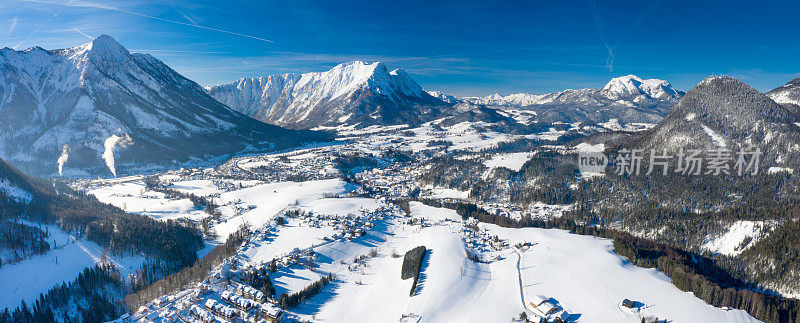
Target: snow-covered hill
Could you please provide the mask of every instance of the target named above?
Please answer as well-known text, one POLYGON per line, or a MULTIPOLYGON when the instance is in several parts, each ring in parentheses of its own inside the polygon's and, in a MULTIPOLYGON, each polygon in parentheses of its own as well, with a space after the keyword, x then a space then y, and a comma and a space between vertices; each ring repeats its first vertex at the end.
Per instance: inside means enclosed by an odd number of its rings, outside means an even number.
POLYGON ((589 89, 567 90, 550 94, 536 95, 524 93, 513 94, 505 96, 495 94, 485 97, 467 97, 462 100, 478 104, 507 108, 520 108, 536 111, 538 121, 549 122, 581 122, 595 124, 606 123, 614 119, 624 124, 635 123, 657 123, 681 97, 683 93, 673 88, 669 82, 663 80, 653 79, 644 80, 634 75, 628 75, 612 79, 601 89, 589 89))
POLYGON ((326 126, 418 123, 432 120, 450 105, 426 93, 403 69, 390 70, 381 62, 369 63, 357 61, 338 65, 329 71, 299 74, 294 73, 251 78, 243 78, 229 84, 214 86, 207 90, 210 95, 233 109, 267 123, 294 128, 311 128, 326 126))
POLYGON ((791 111, 776 103, 767 96, 744 83, 730 76, 711 76, 702 81, 685 95, 671 110, 664 120, 649 132, 628 144, 646 149, 666 149, 673 153, 680 149, 701 149, 708 151, 718 148, 726 148, 731 150, 760 148, 763 154, 760 159, 763 168, 770 166, 779 167, 789 167, 800 158, 800 127, 794 124, 795 116, 791 111))
POLYGON ((295 145, 308 136, 260 123, 228 108, 208 96, 198 84, 182 76, 157 59, 147 54, 131 53, 110 36, 101 35, 89 43, 68 49, 46 50, 38 47, 17 51, 7 48, 0 49, 0 155, 31 173, 47 175, 57 173, 57 159, 66 173, 81 174, 90 173, 108 175, 115 172, 114 168, 134 164, 138 167, 159 166, 188 160, 192 157, 208 157, 250 149, 262 149, 295 145), (123 143, 128 143, 128 149, 116 149, 123 143))
POLYGON ((792 111, 795 115, 800 115, 800 77, 793 79, 782 86, 765 93, 777 103, 792 111))

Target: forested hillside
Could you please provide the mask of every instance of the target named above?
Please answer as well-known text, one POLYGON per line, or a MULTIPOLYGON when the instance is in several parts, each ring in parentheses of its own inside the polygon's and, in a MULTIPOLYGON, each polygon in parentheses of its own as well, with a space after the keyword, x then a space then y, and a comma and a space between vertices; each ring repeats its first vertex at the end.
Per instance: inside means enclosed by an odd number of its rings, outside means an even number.
POLYGON ((36 304, 21 304, 18 313, 12 308, 10 316, 0 315, 0 319, 14 321, 48 321, 51 314, 62 315, 76 304, 92 309, 87 312, 67 314, 73 318, 83 317, 85 321, 97 321, 109 319, 122 312, 122 308, 115 302, 127 293, 143 287, 165 275, 196 262, 196 252, 203 244, 201 232, 192 226, 174 221, 160 221, 144 216, 126 213, 118 208, 98 201, 94 197, 73 190, 63 184, 35 178, 26 175, 4 161, 0 160, 0 181, 4 182, 4 189, 0 189, 0 245, 7 254, 16 255, 10 260, 19 261, 28 256, 47 253, 50 249, 46 231, 38 228, 37 224, 54 225, 73 236, 85 238, 105 248, 110 255, 141 255, 147 259, 147 265, 133 277, 121 277, 114 267, 106 263, 95 269, 89 269, 71 283, 61 286, 54 286, 52 290, 42 295, 36 304), (138 281, 137 287, 130 283, 138 281))

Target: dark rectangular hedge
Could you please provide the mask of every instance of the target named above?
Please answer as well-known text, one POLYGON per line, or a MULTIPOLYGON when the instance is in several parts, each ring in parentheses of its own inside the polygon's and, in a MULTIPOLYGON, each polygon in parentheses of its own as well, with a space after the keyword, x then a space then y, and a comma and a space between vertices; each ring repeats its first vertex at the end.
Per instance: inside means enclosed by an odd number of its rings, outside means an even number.
POLYGON ((402 267, 401 278, 403 280, 418 276, 419 272, 421 268, 421 264, 425 254, 426 250, 425 246, 419 246, 410 250, 405 254, 402 267))
POLYGON ((402 268, 401 277, 404 280, 413 277, 414 279, 410 292, 410 296, 413 296, 416 289, 423 260, 425 256, 427 249, 423 246, 419 246, 415 248, 410 250, 405 254, 402 268))

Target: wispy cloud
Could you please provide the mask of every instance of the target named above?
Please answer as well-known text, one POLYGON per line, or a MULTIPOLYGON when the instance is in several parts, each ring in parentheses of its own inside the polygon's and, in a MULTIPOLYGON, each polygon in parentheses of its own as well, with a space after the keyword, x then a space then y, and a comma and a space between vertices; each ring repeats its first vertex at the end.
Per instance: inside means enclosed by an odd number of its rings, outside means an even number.
POLYGON ((51 14, 44 22, 40 24, 24 39, 11 48, 16 49, 31 38, 31 37, 37 33, 45 26, 49 24, 52 19, 52 18, 57 16, 55 12, 51 12, 51 14))
POLYGON ((113 11, 160 21, 203 29, 248 38, 271 43, 273 41, 259 37, 211 27, 201 25, 162 18, 141 13, 122 9, 106 5, 89 2, 80 1, 60 2, 33 0, 22 0, 28 2, 62 6, 84 8, 92 8, 113 11))
POLYGON ((16 17, 15 16, 12 20, 12 21, 6 34, 6 38, 7 37, 13 33, 15 31, 18 24, 18 18, 16 17))
POLYGON ((148 53, 152 52, 161 53, 182 53, 203 54, 229 54, 229 52, 215 51, 201 51, 181 50, 159 49, 130 49, 129 51, 133 52, 148 53))
POLYGON ((356 54, 321 54, 294 52, 276 52, 270 55, 243 57, 216 56, 212 57, 202 55, 192 56, 173 54, 168 50, 158 57, 182 74, 205 85, 211 85, 229 82, 242 77, 262 76, 275 74, 317 72, 325 71, 341 63, 358 60, 370 62, 382 61, 390 68, 403 68, 414 76, 429 77, 458 76, 476 72, 483 69, 467 58, 443 56, 403 56, 356 54))

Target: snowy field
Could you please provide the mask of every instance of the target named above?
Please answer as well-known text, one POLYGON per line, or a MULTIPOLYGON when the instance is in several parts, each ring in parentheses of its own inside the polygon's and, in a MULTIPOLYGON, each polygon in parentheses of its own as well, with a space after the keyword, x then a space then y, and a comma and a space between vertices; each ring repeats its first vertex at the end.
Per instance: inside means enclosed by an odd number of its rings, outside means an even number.
POLYGON ((133 180, 135 181, 126 182, 99 187, 88 192, 96 197, 102 202, 111 204, 120 208, 127 212, 140 214, 163 220, 181 218, 193 218, 198 219, 204 217, 204 213, 202 211, 195 209, 193 204, 188 198, 176 199, 170 199, 166 198, 164 193, 151 191, 146 190, 143 180, 133 180))
MULTIPOLYGON (((315 316, 319 321, 338 322, 367 321, 395 321, 404 318, 414 322, 507 321, 525 311, 531 317, 543 314, 529 304, 539 294, 557 303, 562 309, 548 318, 560 317, 567 321, 590 322, 640 322, 641 318, 667 318, 673 322, 750 322, 755 320, 743 311, 715 308, 673 286, 665 275, 654 270, 635 267, 613 252, 610 240, 575 235, 559 230, 529 229, 510 229, 481 224, 489 232, 509 241, 511 245, 525 241, 536 243, 527 249, 510 248, 493 253, 497 260, 487 264, 469 261, 459 231, 459 223, 449 222, 424 228, 396 225, 391 238, 379 247, 380 252, 357 277, 363 284, 356 284, 346 279, 328 296, 318 297, 325 301, 315 316), (401 253, 423 244, 431 251, 424 262, 420 286, 415 296, 409 296, 411 281, 398 278, 403 259, 389 257, 390 249, 401 253), (642 303, 640 308, 629 310, 619 305, 626 297, 642 303)), ((412 216, 436 221, 459 218, 454 211, 412 204, 412 216)))
MULTIPOLYGON (((261 184, 255 181, 238 181, 244 188, 226 192, 222 192, 208 180, 175 181, 170 187, 185 193, 201 196, 218 195, 214 200, 223 215, 222 221, 213 226, 220 241, 224 241, 228 235, 234 232, 242 225, 253 227, 260 227, 269 222, 281 210, 293 204, 305 203, 322 198, 325 194, 339 194, 351 189, 345 182, 337 179, 302 182, 284 182, 261 184)), ((143 180, 135 179, 131 181, 102 186, 88 191, 102 202, 112 204, 129 212, 141 214, 164 220, 183 218, 193 220, 199 220, 209 216, 204 211, 196 209, 188 198, 174 199, 167 199, 164 193, 146 190, 143 180)))
MULTIPOLYGON (((579 316, 580 322, 639 322, 642 317, 668 319, 675 322, 756 322, 746 313, 739 310, 723 310, 707 304, 690 293, 681 291, 671 284, 668 277, 654 269, 646 269, 634 266, 613 252, 612 240, 570 234, 564 230, 526 229, 511 229, 481 224, 492 233, 508 239, 511 245, 524 241, 537 243, 519 255, 523 295, 528 305, 533 296, 542 295, 555 300, 570 315, 579 316), (641 307, 632 311, 619 305, 626 298, 642 303, 641 307)), ((514 256, 509 261, 515 262, 514 256)))
POLYGON ((278 212, 293 204, 300 205, 322 198, 325 194, 337 194, 344 193, 351 189, 348 184, 338 179, 302 182, 284 182, 264 184, 221 194, 219 198, 223 214, 227 214, 225 221, 215 226, 215 230, 220 237, 226 237, 237 230, 239 226, 246 225, 255 228, 261 227, 273 219, 278 212), (233 212, 232 206, 237 204, 255 207, 245 211, 238 215, 233 212))
POLYGON ((492 156, 491 159, 487 159, 483 164, 490 169, 500 167, 504 167, 515 171, 519 171, 524 164, 532 157, 536 154, 524 152, 522 153, 498 154, 492 156))

